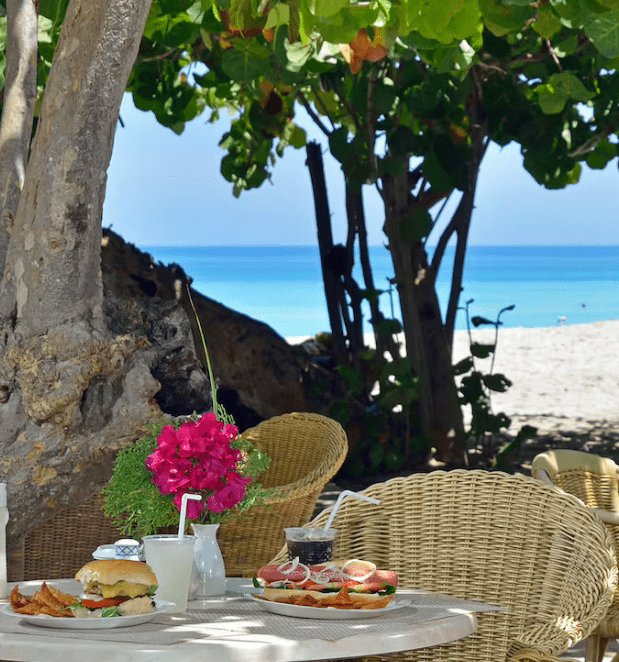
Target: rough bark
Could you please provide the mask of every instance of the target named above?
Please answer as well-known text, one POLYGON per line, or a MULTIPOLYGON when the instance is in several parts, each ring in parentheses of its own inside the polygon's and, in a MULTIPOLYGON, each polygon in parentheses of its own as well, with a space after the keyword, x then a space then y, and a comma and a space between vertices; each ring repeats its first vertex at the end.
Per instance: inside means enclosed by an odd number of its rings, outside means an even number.
POLYGON ((0 275, 4 269, 12 226, 25 178, 37 90, 37 75, 36 64, 38 44, 38 16, 34 0, 7 0, 6 6, 8 19, 6 79, 0 130, 0 275))
POLYGON ((150 373, 155 357, 146 340, 129 335, 115 336, 110 331, 104 314, 100 271, 101 215, 106 179, 120 103, 150 7, 150 0, 71 0, 48 82, 13 226, 0 293, 0 431, 1 469, 8 482, 8 497, 12 512, 8 530, 9 543, 53 514, 55 507, 83 500, 106 481, 115 452, 138 436, 140 429, 158 411, 148 403, 160 386, 150 373))

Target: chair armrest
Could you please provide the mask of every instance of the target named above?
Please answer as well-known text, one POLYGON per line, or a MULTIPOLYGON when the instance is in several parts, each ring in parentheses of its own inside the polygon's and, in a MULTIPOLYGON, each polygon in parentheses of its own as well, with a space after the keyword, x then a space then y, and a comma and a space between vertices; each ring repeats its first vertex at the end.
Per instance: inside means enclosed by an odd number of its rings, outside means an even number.
POLYGON ((533 470, 532 477, 538 480, 544 484, 552 487, 556 486, 548 474, 544 469, 538 468, 533 470))
MULTIPOLYGON (((619 526, 619 513, 614 512, 601 509, 590 508, 603 522, 607 524, 619 526)), ((554 486, 553 482, 546 471, 543 469, 538 468, 533 471, 533 477, 548 486, 554 486)))
POLYGON ((603 522, 607 524, 619 526, 619 513, 609 511, 600 509, 590 508, 603 522))

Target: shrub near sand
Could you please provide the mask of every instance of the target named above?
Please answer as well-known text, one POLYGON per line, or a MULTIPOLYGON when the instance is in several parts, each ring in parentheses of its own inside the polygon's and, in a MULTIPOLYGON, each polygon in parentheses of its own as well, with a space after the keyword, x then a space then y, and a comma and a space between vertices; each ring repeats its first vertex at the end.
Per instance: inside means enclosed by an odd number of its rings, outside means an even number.
MULTIPOLYGON (((524 445, 522 461, 524 469, 533 455, 548 447, 569 447, 614 456, 619 460, 619 355, 617 348, 619 336, 619 320, 541 328, 500 328, 493 372, 504 374, 513 384, 505 393, 492 393, 492 407, 494 412, 505 412, 513 421, 505 437, 513 436, 525 423, 538 428, 538 435, 524 445)), ((467 331, 457 331, 454 335, 453 363, 470 355, 467 331)), ((495 329, 472 329, 474 341, 489 344, 494 343, 495 329)), ((481 373, 490 371, 490 360, 476 360, 476 364, 481 373)), ((373 335, 366 336, 367 345, 373 346, 373 335)), ((290 338, 289 342, 297 344, 306 338, 290 338)), ((468 414, 465 410, 465 422, 468 414)))

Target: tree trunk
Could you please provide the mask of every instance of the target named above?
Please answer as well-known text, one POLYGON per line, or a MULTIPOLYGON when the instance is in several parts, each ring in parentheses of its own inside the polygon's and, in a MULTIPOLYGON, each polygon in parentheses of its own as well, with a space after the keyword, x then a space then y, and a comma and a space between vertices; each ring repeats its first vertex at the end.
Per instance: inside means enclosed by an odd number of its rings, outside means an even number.
POLYGON ((435 275, 428 264, 426 252, 421 242, 411 243, 402 240, 400 236, 400 222, 412 213, 412 205, 407 172, 401 175, 383 177, 383 194, 386 216, 384 230, 388 238, 393 261, 404 326, 407 353, 419 382, 419 411, 422 431, 436 449, 436 458, 451 465, 462 465, 465 457, 454 443, 457 437, 463 434, 464 426, 452 372, 452 363, 435 288, 435 275))
MULTIPOLYGON (((116 450, 140 436, 140 428, 159 411, 148 403, 159 387, 149 370, 154 358, 142 338, 112 335, 103 312, 100 254, 101 246, 101 216, 106 180, 121 99, 134 61, 150 6, 149 0, 71 0, 50 74, 9 243, 0 294, 0 444, 3 472, 8 478, 8 498, 12 513, 9 525, 9 543, 49 517, 57 506, 84 500, 108 479, 116 450)), ((23 121, 18 143, 24 145, 26 127, 23 121)))
POLYGON ((310 142, 306 146, 307 162, 312 184, 317 226, 317 235, 320 254, 324 288, 333 341, 334 358, 337 364, 345 363, 348 355, 343 330, 340 303, 343 297, 341 280, 330 267, 330 260, 334 250, 331 226, 331 220, 320 143, 310 142))

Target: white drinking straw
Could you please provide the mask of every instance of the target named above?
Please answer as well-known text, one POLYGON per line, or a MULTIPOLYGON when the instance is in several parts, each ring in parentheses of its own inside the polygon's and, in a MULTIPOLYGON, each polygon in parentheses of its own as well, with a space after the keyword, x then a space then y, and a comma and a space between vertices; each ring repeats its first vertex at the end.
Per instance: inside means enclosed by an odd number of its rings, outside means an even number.
POLYGON ((178 540, 182 539, 184 535, 186 517, 187 505, 187 499, 197 500, 201 500, 203 496, 196 494, 185 493, 182 497, 181 504, 180 519, 178 533, 178 540))
POLYGON ((329 529, 333 521, 341 503, 346 497, 350 496, 354 498, 372 503, 377 505, 381 504, 379 500, 360 494, 350 490, 345 490, 340 493, 337 499, 330 515, 324 527, 324 531, 325 530, 329 529))

